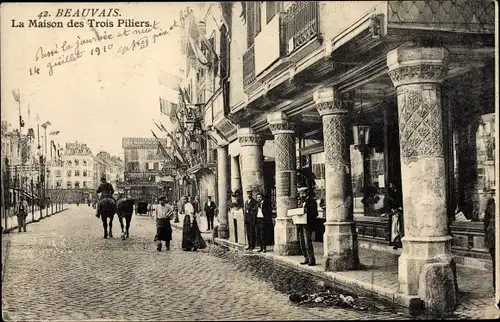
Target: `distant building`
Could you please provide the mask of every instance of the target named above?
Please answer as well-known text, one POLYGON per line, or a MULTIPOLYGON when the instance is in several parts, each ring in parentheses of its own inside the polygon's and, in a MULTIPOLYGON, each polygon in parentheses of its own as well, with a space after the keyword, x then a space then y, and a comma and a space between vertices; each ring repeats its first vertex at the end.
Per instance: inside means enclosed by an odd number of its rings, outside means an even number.
POLYGON ((100 183, 100 178, 104 175, 106 176, 106 180, 111 183, 115 190, 118 190, 119 183, 123 182, 124 178, 123 174, 124 172, 124 164, 120 157, 112 156, 106 152, 102 151, 97 154, 95 158, 96 166, 96 171, 97 175, 96 178, 100 183))
MULTIPOLYGON (((156 138, 122 138, 122 146, 124 150, 124 182, 123 187, 126 193, 130 193, 134 196, 144 198, 157 197, 162 190, 159 184, 162 167, 164 159, 158 148, 158 144, 156 138)), ((167 140, 163 139, 162 144, 167 148, 167 140)))

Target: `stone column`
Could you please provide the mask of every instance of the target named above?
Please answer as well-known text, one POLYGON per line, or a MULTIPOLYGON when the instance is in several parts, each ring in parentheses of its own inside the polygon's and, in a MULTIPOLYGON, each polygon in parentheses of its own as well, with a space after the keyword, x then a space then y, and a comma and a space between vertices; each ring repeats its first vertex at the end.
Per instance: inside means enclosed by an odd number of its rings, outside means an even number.
POLYGON ((455 263, 451 253, 451 238, 448 234, 446 204, 446 183, 443 126, 440 84, 447 72, 446 59, 449 53, 443 48, 398 48, 388 53, 387 57, 388 73, 397 89, 401 159, 404 223, 403 253, 399 258, 399 273, 400 291, 405 294, 420 296, 431 310, 446 311, 454 308, 456 300, 456 290, 454 286, 455 263))
POLYGON ((275 149, 276 181, 276 199, 277 215, 274 236, 275 241, 274 246, 274 252, 280 255, 297 255, 301 254, 300 246, 297 239, 297 230, 291 219, 287 217, 287 211, 297 207, 296 168, 296 145, 294 124, 290 123, 286 115, 281 112, 268 113, 267 120, 270 128, 274 136, 275 149))
POLYGON ((263 148, 264 140, 250 128, 240 128, 238 131, 238 136, 241 149, 240 155, 241 161, 241 169, 242 193, 243 198, 246 199, 246 191, 253 190, 255 196, 257 192, 262 190, 264 185, 263 172, 263 148))
POLYGON ((326 216, 324 242, 325 270, 330 271, 354 270, 359 264, 357 236, 353 219, 353 202, 350 153, 348 138, 348 132, 350 128, 347 121, 348 111, 341 102, 337 89, 332 88, 325 88, 315 92, 313 96, 318 112, 322 117, 324 141, 325 164, 326 216))
POLYGON ((239 157, 237 156, 232 156, 231 159, 231 191, 233 192, 239 189, 241 193, 241 181, 240 170, 239 157))
POLYGON ((229 237, 228 218, 228 206, 227 193, 229 185, 228 160, 228 145, 222 146, 217 146, 217 173, 218 195, 218 204, 217 204, 219 212, 218 217, 220 223, 218 229, 219 237, 227 239, 229 237))

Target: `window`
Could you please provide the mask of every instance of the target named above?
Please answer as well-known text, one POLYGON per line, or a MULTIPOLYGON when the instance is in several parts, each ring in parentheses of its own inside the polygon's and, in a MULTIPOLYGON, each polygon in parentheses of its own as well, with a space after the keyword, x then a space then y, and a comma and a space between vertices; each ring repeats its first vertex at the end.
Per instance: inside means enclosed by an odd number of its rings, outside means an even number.
POLYGON ((72 183, 73 182, 69 181, 67 183, 67 188, 70 189, 72 188, 72 183))
POLYGON ((57 181, 56 183, 56 187, 61 187, 61 181, 57 181))
POLYGON ((56 170, 56 177, 61 177, 61 170, 56 170))
POLYGON ((248 48, 252 46, 254 42, 254 38, 260 33, 261 29, 261 2, 246 2, 246 13, 247 35, 247 44, 248 48))
POLYGON ((87 162, 85 159, 83 162, 83 166, 87 166, 87 162))
POLYGON ((68 160, 67 163, 68 166, 72 166, 72 161, 70 160, 68 160))
POLYGON ((87 188, 87 182, 85 181, 83 181, 83 187, 86 188, 87 188))
POLYGON ((75 185, 75 188, 80 188, 80 182, 78 181, 76 181, 74 185, 75 185))
POLYGON ((80 176, 80 171, 79 170, 75 170, 75 175, 76 177, 80 176))
POLYGON ((69 170, 67 172, 67 177, 71 177, 72 176, 72 172, 73 171, 69 170))
POLYGON ((79 166, 80 164, 80 160, 79 162, 76 158, 75 162, 75 166, 79 166))
POLYGON ((275 15, 281 11, 283 7, 283 2, 279 1, 267 1, 266 4, 266 23, 269 23, 275 15))
POLYGON ((87 170, 83 170, 83 177, 87 177, 87 170))
POLYGON ((159 162, 154 162, 153 167, 154 170, 159 170, 159 162))

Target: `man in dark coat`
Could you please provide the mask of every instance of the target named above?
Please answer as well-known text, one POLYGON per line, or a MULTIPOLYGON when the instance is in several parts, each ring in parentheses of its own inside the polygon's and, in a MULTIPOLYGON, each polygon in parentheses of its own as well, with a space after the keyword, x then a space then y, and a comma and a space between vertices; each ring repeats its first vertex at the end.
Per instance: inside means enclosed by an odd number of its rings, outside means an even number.
POLYGON ((264 195, 260 192, 257 196, 257 200, 258 206, 256 220, 256 232, 258 243, 259 241, 260 249, 258 252, 266 252, 266 247, 269 231, 269 227, 272 226, 272 212, 270 203, 264 199, 264 195))
MULTIPOLYGON (((493 195, 487 200, 487 205, 485 211, 484 226, 485 242, 485 246, 489 251, 492 259, 493 273, 493 286, 495 290, 496 273, 495 252, 495 200, 493 195)), ((494 194, 494 190, 492 190, 492 194, 494 194)))
POLYGON ((256 221, 258 209, 258 202, 254 199, 252 193, 254 192, 251 190, 247 190, 247 199, 244 205, 244 215, 245 227, 247 236, 248 246, 245 250, 252 250, 255 248, 256 240, 256 221))
POLYGON ((208 228, 207 231, 214 229, 214 220, 215 214, 217 207, 215 203, 212 200, 211 196, 208 196, 208 200, 205 202, 204 209, 207 219, 208 224, 208 228))
POLYGON ((100 215, 100 211, 99 206, 100 200, 107 198, 113 200, 116 204, 116 202, 112 196, 114 192, 114 189, 112 185, 106 181, 106 177, 104 174, 101 178, 101 183, 96 192, 99 194, 100 193, 102 194, 97 202, 97 211, 96 216, 99 217, 100 215))
POLYGON ((298 232, 301 249, 305 260, 299 264, 305 265, 314 266, 316 263, 312 241, 311 235, 314 230, 315 222, 318 215, 317 203, 312 192, 307 187, 303 187, 299 189, 300 199, 301 205, 304 209, 304 213, 307 217, 307 224, 301 224, 297 225, 298 232))

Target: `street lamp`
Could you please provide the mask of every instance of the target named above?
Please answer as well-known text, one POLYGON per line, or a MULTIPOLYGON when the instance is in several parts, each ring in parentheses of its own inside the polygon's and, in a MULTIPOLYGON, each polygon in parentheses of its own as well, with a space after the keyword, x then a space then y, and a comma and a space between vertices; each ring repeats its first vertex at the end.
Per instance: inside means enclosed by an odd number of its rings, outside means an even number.
POLYGON ((368 215, 370 211, 369 196, 370 198, 370 191, 369 187, 371 182, 370 177, 370 167, 369 156, 371 152, 371 149, 369 145, 369 141, 370 127, 365 125, 354 125, 353 130, 354 146, 361 154, 363 162, 363 194, 364 214, 368 215))

